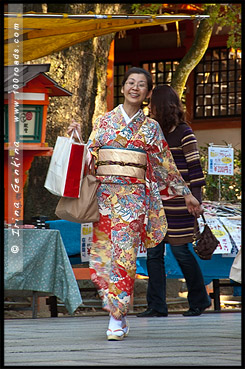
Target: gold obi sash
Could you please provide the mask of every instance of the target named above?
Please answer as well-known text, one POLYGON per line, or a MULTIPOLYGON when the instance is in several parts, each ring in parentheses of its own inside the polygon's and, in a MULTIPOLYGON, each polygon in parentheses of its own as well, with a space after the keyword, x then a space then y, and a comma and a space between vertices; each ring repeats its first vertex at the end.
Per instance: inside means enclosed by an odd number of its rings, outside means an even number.
POLYGON ((97 166, 98 166, 96 174, 99 175, 114 175, 135 177, 139 179, 145 179, 145 172, 147 165, 147 155, 143 152, 126 149, 105 149, 101 148, 103 149, 99 149, 97 166))

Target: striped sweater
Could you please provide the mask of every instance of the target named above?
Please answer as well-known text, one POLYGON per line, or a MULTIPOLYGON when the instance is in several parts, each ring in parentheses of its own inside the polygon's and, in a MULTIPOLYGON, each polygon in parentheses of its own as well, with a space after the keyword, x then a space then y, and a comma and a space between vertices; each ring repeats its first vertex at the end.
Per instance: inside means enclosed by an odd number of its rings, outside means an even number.
MULTIPOLYGON (((201 204, 201 187, 205 185, 205 181, 200 162, 200 158, 196 138, 190 126, 185 123, 181 123, 173 132, 169 133, 166 138, 176 164, 182 176, 186 182, 192 193, 198 200, 201 204)), ((194 218, 188 211, 183 197, 177 197, 172 199, 163 201, 163 203, 168 223, 168 230, 165 241, 173 245, 182 245, 188 242, 192 242, 194 225, 194 218)))

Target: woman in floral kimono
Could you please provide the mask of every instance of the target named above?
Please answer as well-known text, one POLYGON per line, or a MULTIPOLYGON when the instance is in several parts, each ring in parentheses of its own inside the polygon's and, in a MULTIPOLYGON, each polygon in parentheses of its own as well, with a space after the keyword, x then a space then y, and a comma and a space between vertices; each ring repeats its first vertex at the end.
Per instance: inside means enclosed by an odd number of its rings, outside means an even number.
MULTIPOLYGON (((97 192, 100 215, 100 221, 93 224, 93 242, 90 254, 90 265, 91 279, 97 287, 104 309, 110 312, 110 318, 107 333, 107 340, 121 340, 128 334, 129 328, 126 318, 134 285, 136 270, 136 262, 138 247, 143 243, 146 248, 158 245, 165 236, 167 229, 167 223, 160 195, 170 198, 177 196, 184 196, 189 212, 199 217, 201 210, 200 204, 192 195, 176 166, 169 148, 158 123, 154 120, 145 116, 141 108, 142 102, 151 95, 152 85, 152 79, 150 73, 141 68, 133 67, 127 71, 123 79, 121 92, 124 96, 124 103, 97 119, 95 123, 87 144, 88 149, 95 159, 96 176, 102 181, 97 192)), ((75 127, 80 132, 80 124, 73 122, 68 129, 69 135, 75 127)))

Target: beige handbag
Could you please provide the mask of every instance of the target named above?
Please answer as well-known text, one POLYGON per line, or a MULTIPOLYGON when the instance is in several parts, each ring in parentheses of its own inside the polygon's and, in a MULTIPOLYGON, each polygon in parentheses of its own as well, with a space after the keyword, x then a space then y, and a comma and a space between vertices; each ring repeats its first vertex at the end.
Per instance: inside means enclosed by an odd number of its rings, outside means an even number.
POLYGON ((55 213, 59 218, 73 222, 80 223, 84 223, 95 222, 99 221, 99 211, 97 197, 97 189, 99 185, 100 181, 92 174, 86 174, 82 181, 80 193, 80 198, 72 198, 64 197, 60 198, 56 208, 55 213))

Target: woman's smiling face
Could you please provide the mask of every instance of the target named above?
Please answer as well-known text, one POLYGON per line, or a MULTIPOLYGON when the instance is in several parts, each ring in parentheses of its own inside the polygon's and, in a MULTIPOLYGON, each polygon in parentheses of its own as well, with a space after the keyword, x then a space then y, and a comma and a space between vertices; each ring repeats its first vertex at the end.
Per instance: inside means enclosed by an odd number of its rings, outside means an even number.
POLYGON ((129 75, 129 76, 121 90, 124 96, 126 104, 127 103, 133 105, 141 106, 142 102, 146 99, 145 98, 150 96, 151 92, 152 91, 148 91, 148 87, 147 80, 146 76, 143 74, 133 73, 129 75))

